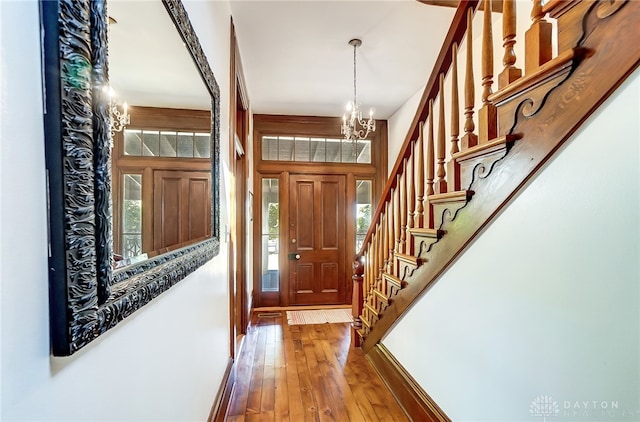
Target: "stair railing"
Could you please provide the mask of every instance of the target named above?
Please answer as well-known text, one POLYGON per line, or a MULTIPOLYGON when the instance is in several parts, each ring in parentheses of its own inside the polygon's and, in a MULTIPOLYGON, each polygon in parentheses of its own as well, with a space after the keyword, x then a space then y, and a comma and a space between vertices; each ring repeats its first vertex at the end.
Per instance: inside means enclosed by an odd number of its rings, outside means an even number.
MULTIPOLYGON (((353 296, 354 330, 351 340, 356 347, 367 336, 415 271, 425 262, 425 256, 445 233, 441 228, 444 221, 452 219, 454 213, 471 199, 473 192, 465 188, 470 186, 471 177, 469 164, 461 167, 461 163, 483 156, 502 153, 516 140, 516 136, 508 133, 511 127, 501 120, 496 102, 500 101, 500 96, 492 92, 494 81, 494 54, 491 1, 483 0, 483 15, 480 87, 481 91, 481 105, 477 112, 477 129, 474 121, 476 88, 474 74, 473 19, 479 0, 462 0, 457 8, 416 113, 372 219, 372 223, 354 263, 354 292, 353 296), (466 47, 464 69, 463 93, 459 93, 458 48, 464 40, 466 47), (450 74, 450 94, 445 92, 445 77, 450 74), (449 129, 445 126, 447 109, 450 113, 449 129), (449 133, 450 150, 447 155, 447 129, 449 133), (460 121, 463 121, 463 133, 460 139, 460 121), (462 115, 460 100, 461 95, 464 101, 462 115), (448 110, 444 103, 449 98, 448 110)), ((541 0, 533 0, 531 27, 525 35, 526 50, 525 73, 533 73, 552 58, 551 36, 552 25, 546 21, 541 0)), ((498 78, 498 91, 505 91, 518 80, 522 80, 523 72, 515 66, 516 21, 515 0, 503 0, 503 69, 498 78)))

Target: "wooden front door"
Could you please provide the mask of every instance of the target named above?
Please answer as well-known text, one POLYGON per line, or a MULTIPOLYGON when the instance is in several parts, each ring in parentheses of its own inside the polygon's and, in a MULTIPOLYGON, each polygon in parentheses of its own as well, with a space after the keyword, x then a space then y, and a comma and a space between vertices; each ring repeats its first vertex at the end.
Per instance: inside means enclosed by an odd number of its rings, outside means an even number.
POLYGON ((331 304, 344 303, 346 298, 347 276, 345 272, 346 206, 345 175, 291 175, 289 190, 289 240, 288 244, 289 300, 290 305, 323 304, 331 304))

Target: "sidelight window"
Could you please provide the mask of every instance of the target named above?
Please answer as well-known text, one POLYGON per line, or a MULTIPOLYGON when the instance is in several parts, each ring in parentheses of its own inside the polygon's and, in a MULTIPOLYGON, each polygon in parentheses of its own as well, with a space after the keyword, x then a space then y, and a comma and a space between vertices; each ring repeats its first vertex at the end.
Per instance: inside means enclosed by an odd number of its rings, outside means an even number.
POLYGON ((139 256, 142 252, 142 174, 123 174, 123 195, 122 218, 122 255, 124 259, 139 256))
POLYGON ((262 223, 262 265, 261 292, 279 292, 279 255, 280 248, 279 205, 279 180, 276 178, 264 178, 262 181, 262 211, 261 215, 262 223))
POLYGON ((371 222, 372 206, 372 180, 356 180, 356 253, 360 251, 371 222))

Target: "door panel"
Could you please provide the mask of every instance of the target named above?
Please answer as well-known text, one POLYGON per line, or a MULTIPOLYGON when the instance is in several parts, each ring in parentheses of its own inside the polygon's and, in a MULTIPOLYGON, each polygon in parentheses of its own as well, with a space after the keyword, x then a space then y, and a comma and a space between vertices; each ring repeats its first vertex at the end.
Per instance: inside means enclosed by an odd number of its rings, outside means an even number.
POLYGON ((152 254, 161 253, 210 236, 211 232, 210 172, 186 171, 154 171, 153 200, 154 211, 153 222, 153 250, 152 254))
POLYGON ((345 245, 346 235, 345 230, 346 206, 345 175, 292 175, 290 179, 289 253, 300 257, 289 261, 289 301, 291 305, 314 304, 329 304, 344 303, 346 298, 345 245))
POLYGON ((195 239, 207 236, 209 231, 211 216, 207 212, 209 207, 205 205, 209 200, 209 193, 210 189, 208 180, 201 178, 190 178, 188 182, 189 186, 189 203, 188 220, 189 226, 188 239, 195 239))

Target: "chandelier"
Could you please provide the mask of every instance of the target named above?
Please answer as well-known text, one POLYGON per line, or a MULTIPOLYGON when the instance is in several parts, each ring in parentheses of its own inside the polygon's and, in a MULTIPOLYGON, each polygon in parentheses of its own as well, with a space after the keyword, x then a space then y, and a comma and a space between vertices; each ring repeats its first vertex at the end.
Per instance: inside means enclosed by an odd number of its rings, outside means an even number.
POLYGON ((349 45, 353 46, 353 67, 354 71, 353 84, 353 101, 348 102, 346 109, 348 115, 343 113, 343 121, 340 132, 344 135, 344 139, 349 140, 355 143, 358 140, 365 139, 370 133, 375 132, 376 126, 376 122, 373 118, 373 109, 369 110, 369 119, 365 121, 362 117, 359 103, 357 102, 356 77, 356 50, 363 42, 359 39, 353 39, 349 41, 349 45))
POLYGON ((116 96, 115 92, 111 86, 109 86, 104 89, 108 90, 109 100, 109 105, 110 127, 111 137, 113 138, 116 133, 122 131, 130 122, 130 116, 128 112, 128 107, 125 101, 121 107, 116 100, 116 96))

